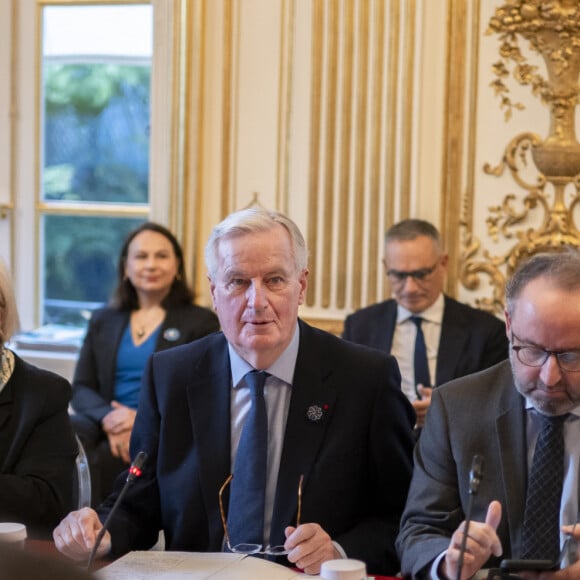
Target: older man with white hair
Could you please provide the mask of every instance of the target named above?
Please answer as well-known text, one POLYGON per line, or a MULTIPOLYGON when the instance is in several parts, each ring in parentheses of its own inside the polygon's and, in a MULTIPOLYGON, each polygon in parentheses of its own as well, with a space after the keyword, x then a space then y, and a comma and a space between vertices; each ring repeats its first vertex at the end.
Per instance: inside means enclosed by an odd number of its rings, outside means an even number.
MULTIPOLYGON (((143 475, 130 489, 98 553, 116 556, 129 550, 150 548, 162 528, 169 550, 214 551, 225 549, 270 557, 316 574, 324 561, 346 556, 365 560, 370 571, 395 574, 400 566, 393 546, 411 475, 413 409, 400 390, 400 377, 396 361, 389 355, 348 343, 310 326, 298 318, 298 307, 304 300, 308 277, 306 244, 297 226, 282 214, 253 208, 234 213, 213 229, 205 252, 212 298, 223 332, 152 356, 145 377, 131 444, 132 457, 142 449, 150 456, 143 475)), ((70 514, 53 533, 58 548, 73 558, 86 559, 116 496, 111 496, 96 512, 85 510, 70 514)))

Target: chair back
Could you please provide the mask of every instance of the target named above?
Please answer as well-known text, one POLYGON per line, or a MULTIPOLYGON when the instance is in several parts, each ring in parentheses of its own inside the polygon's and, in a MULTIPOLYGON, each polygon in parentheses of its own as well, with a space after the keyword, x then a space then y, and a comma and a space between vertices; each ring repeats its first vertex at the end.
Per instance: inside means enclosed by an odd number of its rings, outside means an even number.
POLYGON ((76 485, 77 499, 75 509, 80 509, 91 506, 91 481, 89 463, 87 456, 81 441, 77 434, 75 436, 78 447, 78 453, 76 459, 76 485))

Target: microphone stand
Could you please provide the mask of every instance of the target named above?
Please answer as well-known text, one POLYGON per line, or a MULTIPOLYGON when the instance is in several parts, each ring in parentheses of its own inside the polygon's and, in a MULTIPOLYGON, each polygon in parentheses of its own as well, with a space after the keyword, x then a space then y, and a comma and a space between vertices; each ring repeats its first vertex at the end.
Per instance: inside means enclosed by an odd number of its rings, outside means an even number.
POLYGON ((143 451, 140 451, 131 465, 128 474, 126 481, 121 491, 109 513, 102 527, 97 536, 87 564, 87 570, 89 570, 96 554, 98 548, 108 527, 113 516, 124 497, 129 487, 137 478, 141 476, 143 466, 147 458, 147 454, 143 451))
POLYGON ((473 457, 470 473, 469 496, 466 510, 465 525, 464 532, 461 543, 459 557, 456 580, 461 580, 461 575, 463 566, 469 527, 472 515, 473 498, 477 493, 483 474, 483 458, 480 454, 473 457))

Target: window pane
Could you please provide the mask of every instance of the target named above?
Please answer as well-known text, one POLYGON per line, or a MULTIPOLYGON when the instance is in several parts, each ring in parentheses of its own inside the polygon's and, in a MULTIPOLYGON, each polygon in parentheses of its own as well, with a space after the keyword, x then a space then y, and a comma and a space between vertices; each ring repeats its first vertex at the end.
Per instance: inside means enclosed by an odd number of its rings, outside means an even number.
POLYGON ((112 203, 148 203, 150 91, 150 80, 152 53, 152 7, 144 5, 101 5, 97 6, 61 6, 45 7, 43 11, 43 153, 42 198, 46 201, 80 201, 112 203))
POLYGON ((60 216, 56 215, 47 215, 43 217, 44 285, 43 323, 72 324, 72 325, 85 324, 91 310, 108 301, 116 283, 118 255, 123 242, 129 232, 145 220, 136 218, 60 216))

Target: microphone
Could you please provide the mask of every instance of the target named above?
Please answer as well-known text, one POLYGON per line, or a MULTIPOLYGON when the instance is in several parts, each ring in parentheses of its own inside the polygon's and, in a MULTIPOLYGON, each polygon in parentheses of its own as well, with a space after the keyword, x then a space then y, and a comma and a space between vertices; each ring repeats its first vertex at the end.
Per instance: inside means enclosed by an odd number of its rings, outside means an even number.
POLYGON ((98 548, 113 516, 125 495, 130 485, 138 478, 142 475, 143 470, 143 466, 147 458, 147 453, 143 451, 140 451, 131 465, 129 469, 126 481, 122 489, 108 515, 101 529, 98 534, 93 548, 90 554, 86 569, 89 570, 98 548))
POLYGON ((476 455, 473 457, 471 469, 469 475, 469 497, 466 512, 464 532, 460 548, 460 549, 456 580, 461 580, 461 576, 463 565, 469 528, 471 517, 473 502, 473 497, 477 494, 481 480, 483 476, 483 470, 484 458, 480 455, 476 455))
POLYGON ((483 475, 483 468, 484 460, 481 455, 476 455, 473 457, 472 466, 470 472, 470 486, 469 493, 472 495, 476 495, 483 475))

